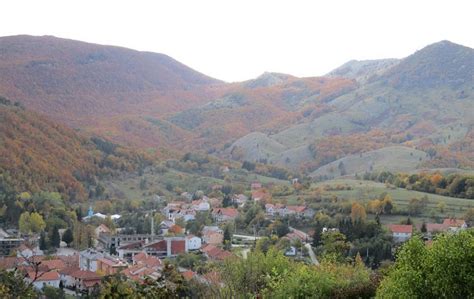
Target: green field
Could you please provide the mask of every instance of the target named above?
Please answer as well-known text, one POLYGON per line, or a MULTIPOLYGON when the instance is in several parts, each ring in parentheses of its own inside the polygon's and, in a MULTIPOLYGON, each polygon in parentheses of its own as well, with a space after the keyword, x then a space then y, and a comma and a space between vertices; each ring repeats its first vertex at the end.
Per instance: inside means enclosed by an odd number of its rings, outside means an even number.
MULTIPOLYGON (((433 217, 440 219, 448 217, 462 217, 468 209, 474 207, 474 200, 456 198, 386 186, 385 184, 369 181, 350 179, 337 179, 313 184, 310 189, 297 194, 286 196, 274 196, 274 202, 284 202, 289 205, 306 203, 317 209, 331 204, 331 199, 337 196, 337 203, 355 201, 366 204, 371 199, 379 198, 381 194, 386 193, 391 196, 396 210, 401 211, 406 211, 410 199, 415 198, 421 198, 426 195, 429 201, 427 205, 423 210, 421 214, 410 217, 417 223, 421 223, 422 221, 433 222, 433 217), (437 205, 441 202, 445 202, 445 207, 442 213, 437 205), (316 201, 316 190, 320 191, 319 195, 322 199, 316 201), (334 190, 338 187, 350 188, 350 190, 334 190)), ((380 220, 384 223, 397 223, 408 217, 405 215, 394 214, 396 215, 382 215, 380 220)), ((368 214, 370 220, 375 215, 368 214)))
MULTIPOLYGON (((334 195, 342 199, 363 202, 379 197, 383 193, 388 193, 392 198, 395 205, 398 210, 406 209, 411 198, 420 198, 427 195, 429 202, 423 212, 415 218, 428 220, 433 214, 438 217, 448 217, 452 216, 459 217, 463 215, 468 208, 474 207, 474 201, 468 199, 456 198, 421 192, 392 187, 387 187, 385 184, 371 181, 367 181, 348 179, 339 179, 315 184, 314 187, 324 187, 327 185, 334 187, 338 185, 351 187, 351 190, 344 190, 324 191, 330 195, 334 195), (446 205, 442 213, 437 206, 439 202, 444 202, 446 205)), ((406 218, 406 216, 388 216, 384 215, 381 219, 385 222, 399 222, 400 219, 406 218)))
MULTIPOLYGON (((183 172, 168 168, 166 172, 160 173, 147 171, 141 176, 135 175, 131 175, 107 181, 106 185, 107 193, 112 194, 112 198, 131 199, 150 199, 156 194, 163 196, 168 200, 172 200, 177 197, 177 193, 173 191, 168 190, 170 186, 176 187, 183 192, 193 193, 198 190, 209 191, 213 185, 223 185, 227 183, 223 179, 183 172), (146 182, 146 188, 140 189, 140 182, 144 179, 146 182)), ((251 182, 258 181, 265 185, 271 184, 284 185, 290 186, 290 182, 286 180, 281 180, 274 178, 251 173, 241 169, 233 169, 225 174, 234 188, 234 193, 243 193, 249 190, 251 182)))

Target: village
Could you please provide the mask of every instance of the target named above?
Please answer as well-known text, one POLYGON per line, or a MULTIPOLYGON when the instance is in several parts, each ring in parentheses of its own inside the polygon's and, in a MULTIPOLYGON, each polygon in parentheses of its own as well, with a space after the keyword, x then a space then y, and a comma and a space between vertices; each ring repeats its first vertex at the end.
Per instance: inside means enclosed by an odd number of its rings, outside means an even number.
MULTIPOLYGON (((91 223, 101 223, 95 227, 92 246, 83 250, 72 249, 64 241, 55 254, 45 254, 39 249, 37 236, 15 237, 4 230, 0 231, 0 268, 8 270, 16 269, 25 273, 25 280, 32 283, 37 289, 42 289, 46 286, 63 289, 70 294, 87 294, 100 285, 103 277, 120 273, 127 279, 139 282, 149 278, 158 280, 166 262, 175 262, 190 254, 197 255, 202 262, 222 262, 230 258, 246 258, 247 253, 255 247, 258 242, 268 237, 253 223, 253 235, 238 230, 235 223, 248 206, 258 206, 264 213, 264 220, 272 230, 269 236, 277 238, 284 247, 284 255, 308 263, 319 265, 314 249, 314 237, 318 232, 293 228, 284 221, 290 217, 303 221, 315 218, 317 211, 306 205, 287 205, 280 203, 270 203, 268 190, 260 183, 255 181, 249 186, 250 196, 234 193, 223 208, 223 199, 210 198, 203 194, 197 197, 184 192, 179 200, 168 201, 161 209, 149 211, 150 233, 141 233, 131 232, 119 227, 108 227, 104 221, 114 224, 123 216, 118 214, 106 215, 89 208, 87 215, 81 221, 91 223), (211 217, 196 227, 190 228, 188 224, 195 223, 203 214, 211 217), (155 224, 156 219, 164 219, 155 224)), ((467 228, 466 221, 458 219, 444 219, 443 223, 424 223, 420 225, 406 224, 392 224, 385 226, 387 234, 392 238, 394 248, 412 237, 415 232, 422 233, 427 243, 431 242, 434 235, 440 232, 455 232, 467 228)), ((214 272, 199 271, 178 264, 177 269, 187 281, 194 279, 202 283, 210 283, 215 281, 217 276, 214 272)), ((322 227, 319 235, 340 231, 334 227, 322 227)), ((65 229, 59 232, 63 240, 65 229)))

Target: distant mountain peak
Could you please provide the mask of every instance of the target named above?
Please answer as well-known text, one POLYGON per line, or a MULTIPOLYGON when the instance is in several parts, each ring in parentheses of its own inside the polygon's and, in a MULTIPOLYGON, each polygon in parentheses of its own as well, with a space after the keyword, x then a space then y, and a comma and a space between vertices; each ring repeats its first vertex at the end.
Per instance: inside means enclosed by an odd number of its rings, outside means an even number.
POLYGON ((358 80, 356 81, 361 82, 365 82, 372 77, 376 75, 380 75, 395 65, 401 60, 397 59, 379 59, 375 60, 351 60, 345 63, 339 67, 333 70, 324 76, 331 77, 339 77, 358 80))
POLYGON ((436 87, 442 85, 453 87, 457 87, 474 80, 474 49, 467 47, 445 40, 444 40, 425 47, 404 59, 395 67, 391 69, 384 75, 384 79, 390 84, 397 88, 425 88, 436 87))
POLYGON ((285 82, 290 79, 295 78, 294 76, 282 73, 272 72, 264 72, 263 74, 259 76, 255 79, 250 80, 245 83, 245 86, 251 88, 264 87, 268 87, 280 84, 285 82))

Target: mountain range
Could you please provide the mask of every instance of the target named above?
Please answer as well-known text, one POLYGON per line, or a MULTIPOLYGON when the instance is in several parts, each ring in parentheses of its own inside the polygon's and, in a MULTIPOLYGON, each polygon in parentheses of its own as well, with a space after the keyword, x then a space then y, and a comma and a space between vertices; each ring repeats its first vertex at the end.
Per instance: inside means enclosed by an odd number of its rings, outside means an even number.
POLYGON ((285 74, 265 73, 255 79, 236 83, 226 83, 200 73, 163 54, 137 51, 118 47, 98 45, 52 37, 13 36, 0 38, 0 95, 90 136, 98 136, 119 144, 176 155, 191 151, 203 151, 224 158, 273 164, 310 174, 316 178, 326 178, 378 170, 410 171, 419 168, 474 168, 474 50, 448 41, 432 44, 405 58, 362 61, 351 61, 320 77, 300 78, 285 74))

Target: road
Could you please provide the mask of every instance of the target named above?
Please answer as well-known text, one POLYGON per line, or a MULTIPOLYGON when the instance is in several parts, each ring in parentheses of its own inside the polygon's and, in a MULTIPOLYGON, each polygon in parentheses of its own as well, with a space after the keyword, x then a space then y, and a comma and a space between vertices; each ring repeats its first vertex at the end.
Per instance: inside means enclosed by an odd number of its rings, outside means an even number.
POLYGON ((318 266, 320 265, 318 260, 317 259, 315 254, 311 246, 312 245, 308 243, 304 245, 308 250, 308 253, 310 257, 313 264, 318 266))

